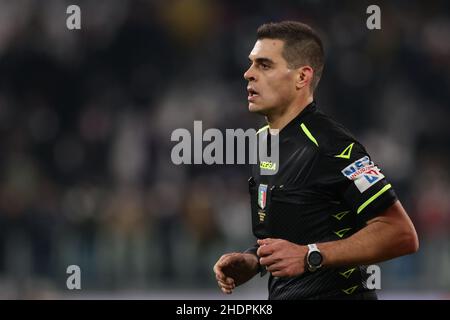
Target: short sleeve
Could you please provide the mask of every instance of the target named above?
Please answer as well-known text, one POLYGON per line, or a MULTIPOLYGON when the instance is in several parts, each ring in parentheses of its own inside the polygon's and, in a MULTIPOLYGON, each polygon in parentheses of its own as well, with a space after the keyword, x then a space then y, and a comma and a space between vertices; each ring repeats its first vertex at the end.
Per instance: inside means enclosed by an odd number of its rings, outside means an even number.
POLYGON ((257 255, 257 251, 259 247, 259 246, 257 243, 251 247, 247 249, 242 253, 245 253, 252 254, 256 256, 258 260, 258 272, 259 272, 261 277, 262 277, 267 273, 267 269, 263 267, 259 264, 259 259, 261 258, 257 255))
POLYGON ((393 204, 398 199, 392 186, 387 180, 379 166, 373 162, 370 156, 362 145, 355 141, 348 140, 343 142, 337 142, 331 151, 324 153, 321 165, 323 169, 322 180, 333 184, 332 188, 337 192, 340 199, 356 213, 356 219, 358 224, 364 224, 369 220, 377 216, 393 204))

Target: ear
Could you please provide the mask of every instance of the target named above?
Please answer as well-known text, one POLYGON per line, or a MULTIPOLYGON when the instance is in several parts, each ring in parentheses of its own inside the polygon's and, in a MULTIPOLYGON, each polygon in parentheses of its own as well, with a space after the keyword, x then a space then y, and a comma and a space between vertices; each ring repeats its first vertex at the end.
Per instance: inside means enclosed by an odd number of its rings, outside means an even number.
POLYGON ((306 86, 307 87, 310 85, 313 79, 314 72, 311 66, 306 65, 306 66, 299 67, 297 70, 297 74, 296 87, 299 90, 306 86))

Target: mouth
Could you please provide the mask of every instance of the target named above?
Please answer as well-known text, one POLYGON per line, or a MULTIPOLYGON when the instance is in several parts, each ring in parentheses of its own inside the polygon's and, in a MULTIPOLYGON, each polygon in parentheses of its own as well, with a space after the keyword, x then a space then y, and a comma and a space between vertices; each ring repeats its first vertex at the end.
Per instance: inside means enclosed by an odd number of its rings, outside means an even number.
POLYGON ((259 93, 251 87, 247 87, 248 95, 248 101, 250 102, 254 101, 258 96, 259 98, 259 93))

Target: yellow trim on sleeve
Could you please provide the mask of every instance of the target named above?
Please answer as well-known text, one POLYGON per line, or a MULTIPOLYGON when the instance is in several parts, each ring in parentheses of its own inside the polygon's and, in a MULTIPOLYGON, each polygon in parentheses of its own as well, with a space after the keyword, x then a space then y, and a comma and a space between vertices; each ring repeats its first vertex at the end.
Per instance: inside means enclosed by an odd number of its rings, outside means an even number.
POLYGON ((363 203, 357 210, 357 214, 358 214, 363 210, 371 203, 381 195, 392 187, 391 184, 388 184, 385 186, 375 194, 363 203))

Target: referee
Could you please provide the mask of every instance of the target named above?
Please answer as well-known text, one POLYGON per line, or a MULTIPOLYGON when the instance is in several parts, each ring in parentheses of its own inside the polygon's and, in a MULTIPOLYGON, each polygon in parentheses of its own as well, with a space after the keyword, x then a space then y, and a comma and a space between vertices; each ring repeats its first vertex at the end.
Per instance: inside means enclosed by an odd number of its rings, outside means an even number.
POLYGON ((415 228, 398 199, 391 185, 360 143, 341 125, 319 111, 313 97, 313 93, 320 79, 324 63, 323 45, 316 32, 306 25, 298 22, 286 21, 261 25, 257 32, 257 41, 249 56, 250 66, 243 76, 248 82, 249 111, 265 115, 268 125, 257 132, 269 145, 272 134, 279 134, 279 163, 270 163, 261 157, 252 170, 252 176, 249 180, 253 233, 258 239, 256 244, 242 253, 229 253, 222 256, 213 267, 220 289, 229 295, 235 287, 247 281, 257 274, 269 273, 269 299, 377 299, 376 292, 367 288, 367 274, 365 266, 415 252, 419 246, 415 228), (267 170, 277 170, 275 174, 268 174, 267 170))

